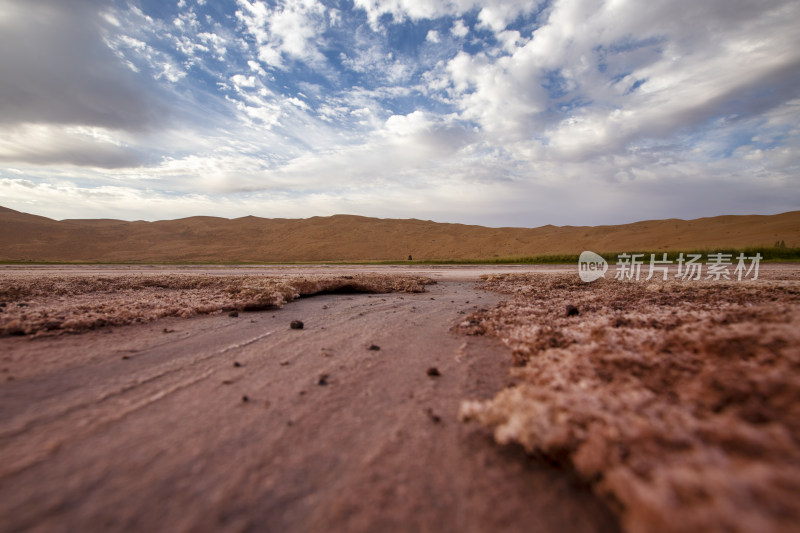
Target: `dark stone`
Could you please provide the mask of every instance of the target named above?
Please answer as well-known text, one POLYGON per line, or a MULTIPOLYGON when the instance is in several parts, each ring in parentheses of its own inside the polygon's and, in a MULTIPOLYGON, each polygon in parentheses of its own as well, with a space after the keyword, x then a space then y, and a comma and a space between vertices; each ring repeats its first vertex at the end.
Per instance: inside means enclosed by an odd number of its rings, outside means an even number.
POLYGON ((427 375, 431 377, 437 377, 441 376, 441 374, 437 367, 431 367, 427 369, 427 375))
POLYGON ((579 315, 580 311, 579 310, 576 306, 570 304, 566 306, 566 315, 567 317, 579 315))
POLYGON ((305 324, 301 321, 297 320, 293 320, 290 324, 290 328, 293 329, 303 329, 305 324))
POLYGON ((380 347, 374 344, 373 344, 369 346, 368 350, 375 351, 381 350, 380 349, 380 347))
POLYGON ((426 412, 432 422, 436 424, 441 423, 441 417, 434 413, 432 409, 428 408, 426 412))

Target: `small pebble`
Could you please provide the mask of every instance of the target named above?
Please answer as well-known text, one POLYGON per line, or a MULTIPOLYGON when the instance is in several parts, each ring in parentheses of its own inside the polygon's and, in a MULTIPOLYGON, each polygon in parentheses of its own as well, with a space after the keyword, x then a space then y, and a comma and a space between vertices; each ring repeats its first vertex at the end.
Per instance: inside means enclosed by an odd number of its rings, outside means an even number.
POLYGON ((432 409, 430 408, 429 408, 425 411, 428 415, 432 422, 437 423, 437 424, 441 422, 441 417, 434 413, 432 409))
POLYGON ((567 317, 580 315, 579 314, 579 309, 575 306, 570 304, 566 306, 566 315, 567 317))
POLYGON ((237 317, 239 316, 238 311, 231 311, 228 316, 231 317, 237 317))
POLYGON ((381 350, 380 349, 380 347, 374 344, 373 344, 369 346, 368 350, 375 351, 381 350))
POLYGON ((247 395, 243 395, 242 398, 242 402, 244 403, 249 402, 249 397, 247 395))
POLYGON ((318 379, 317 384, 320 386, 324 386, 328 385, 328 374, 321 374, 318 379))
POLYGON ((239 368, 237 367, 242 367, 242 364, 238 362, 234 362, 233 365, 233 366, 239 368))
POLYGON ((293 329, 303 329, 305 324, 301 321, 297 320, 293 320, 290 324, 290 328, 293 329))
POLYGON ((431 367, 427 369, 427 375, 431 377, 439 377, 442 375, 441 374, 437 367, 431 367))

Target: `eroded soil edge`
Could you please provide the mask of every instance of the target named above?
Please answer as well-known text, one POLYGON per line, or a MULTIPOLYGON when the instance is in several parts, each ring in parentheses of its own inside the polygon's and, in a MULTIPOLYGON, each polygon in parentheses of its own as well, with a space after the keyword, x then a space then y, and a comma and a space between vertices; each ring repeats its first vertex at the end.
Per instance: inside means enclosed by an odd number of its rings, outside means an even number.
POLYGON ((586 285, 573 275, 486 275, 483 287, 511 296, 492 309, 470 315, 460 326, 465 333, 494 335, 512 350, 516 366, 511 372, 517 382, 488 401, 465 401, 459 413, 463 420, 476 420, 494 429, 497 443, 519 443, 530 453, 537 453, 571 466, 618 513, 626 530, 634 533, 692 531, 792 531, 800 521, 800 306, 800 280, 797 271, 770 273, 753 282, 622 281, 602 280, 586 285))

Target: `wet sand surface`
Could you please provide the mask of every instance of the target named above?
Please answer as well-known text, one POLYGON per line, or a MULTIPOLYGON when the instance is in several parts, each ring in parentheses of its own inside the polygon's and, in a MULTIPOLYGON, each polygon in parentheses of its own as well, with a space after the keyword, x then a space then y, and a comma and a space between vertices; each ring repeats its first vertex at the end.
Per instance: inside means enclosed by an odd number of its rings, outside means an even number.
MULTIPOLYGON (((78 335, 0 338, 0 531, 618 531, 616 517, 567 470, 527 456, 519 447, 497 447, 489 429, 457 422, 458 406, 463 399, 489 399, 509 383, 510 351, 493 339, 450 332, 468 314, 497 304, 503 296, 477 289, 474 281, 480 274, 520 268, 438 268, 411 269, 440 281, 421 293, 323 295, 299 299, 278 310, 218 314, 187 319, 167 318, 146 324, 94 330, 78 335), (304 321, 304 329, 290 329, 292 320, 304 321)), ((192 273, 242 272, 239 268, 193 267, 192 273)), ((142 269, 74 267, 67 271, 86 273, 142 269)), ((384 267, 383 273, 410 273, 399 267, 384 267)), ((32 273, 38 275, 65 270, 51 267, 32 273)), ((351 269, 365 272, 364 267, 336 267, 337 273, 351 269)), ((322 275, 324 267, 308 267, 309 272, 322 275)), ((269 273, 279 267, 260 268, 257 273, 269 273)))

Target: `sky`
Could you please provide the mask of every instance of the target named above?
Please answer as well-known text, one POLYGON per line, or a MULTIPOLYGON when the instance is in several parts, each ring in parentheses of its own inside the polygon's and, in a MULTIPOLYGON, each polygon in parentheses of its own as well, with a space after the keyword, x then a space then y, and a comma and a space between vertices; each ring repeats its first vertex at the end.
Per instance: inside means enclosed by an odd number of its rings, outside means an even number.
POLYGON ((195 215, 300 218, 344 213, 385 218, 412 218, 493 226, 592 225, 731 214, 773 214, 800 208, 800 2, 793 0, 305 0, 0 0, 0 206, 54 218, 172 219, 195 215))

